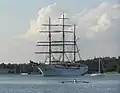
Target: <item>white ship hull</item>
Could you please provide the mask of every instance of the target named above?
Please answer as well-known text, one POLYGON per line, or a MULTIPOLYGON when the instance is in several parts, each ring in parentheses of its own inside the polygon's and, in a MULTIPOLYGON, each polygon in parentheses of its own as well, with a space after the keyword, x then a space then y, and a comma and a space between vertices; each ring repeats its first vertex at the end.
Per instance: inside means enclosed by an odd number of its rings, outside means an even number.
POLYGON ((58 65, 59 66, 54 65, 40 64, 40 66, 38 68, 44 77, 45 76, 81 76, 85 74, 88 70, 88 67, 87 66, 77 67, 73 66, 69 67, 65 67, 58 65))

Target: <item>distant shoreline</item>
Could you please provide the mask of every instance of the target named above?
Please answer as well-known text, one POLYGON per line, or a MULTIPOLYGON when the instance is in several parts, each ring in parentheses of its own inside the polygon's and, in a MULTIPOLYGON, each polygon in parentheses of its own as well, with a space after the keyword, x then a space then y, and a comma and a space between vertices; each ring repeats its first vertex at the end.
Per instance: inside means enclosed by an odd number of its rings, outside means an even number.
MULTIPOLYGON (((5 73, 5 74, 8 73, 12 73, 16 74, 25 73, 31 74, 35 73, 36 74, 40 74, 40 72, 37 67, 39 67, 37 66, 41 64, 37 63, 38 65, 33 64, 29 62, 30 63, 20 63, 22 64, 18 63, 19 64, 12 63, 4 64, 6 63, 1 63, 0 66, 0 74, 5 73)), ((101 58, 101 64, 104 66, 102 67, 101 65, 101 73, 118 73, 116 72, 120 73, 120 56, 116 57, 105 57, 101 58)), ((93 73, 98 72, 98 68, 99 58, 93 58, 95 59, 80 60, 75 63, 81 63, 87 65, 89 69, 88 68, 88 73, 86 74, 90 74, 93 73)))

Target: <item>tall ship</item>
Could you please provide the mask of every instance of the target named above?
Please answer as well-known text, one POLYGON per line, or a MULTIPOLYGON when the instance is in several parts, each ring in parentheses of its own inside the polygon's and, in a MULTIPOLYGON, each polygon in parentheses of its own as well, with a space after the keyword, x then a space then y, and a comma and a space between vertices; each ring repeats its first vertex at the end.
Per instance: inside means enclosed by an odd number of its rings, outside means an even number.
MULTIPOLYGON (((51 18, 49 16, 48 23, 49 24, 45 24, 41 25, 44 26, 48 28, 48 29, 44 31, 40 31, 40 33, 44 33, 44 34, 48 35, 48 40, 44 41, 39 41, 36 46, 43 47, 47 47, 48 49, 48 51, 44 50, 45 51, 41 51, 35 52, 35 54, 46 55, 47 59, 47 63, 46 64, 46 59, 45 62, 38 63, 40 64, 37 66, 39 70, 42 74, 44 76, 81 76, 85 74, 88 70, 88 66, 84 65, 84 63, 81 63, 80 52, 77 45, 76 33, 75 32, 76 25, 74 23, 73 25, 69 24, 65 24, 65 20, 70 19, 66 17, 65 16, 63 13, 61 18, 59 18, 57 19, 63 23, 56 24, 52 24, 51 22, 51 18), (54 35, 58 34, 57 35, 62 37, 62 39, 55 39, 54 41, 53 33, 54 35), (59 30, 52 30, 52 27, 62 28, 59 30), (69 40, 66 40, 66 37, 70 36, 68 35, 72 36, 70 40, 70 37, 69 40), (64 28, 72 28, 72 30, 67 30, 64 28), (72 49, 65 49, 70 46, 72 47, 72 49), (56 51, 53 47, 56 47, 56 51), (57 58, 54 56, 58 55, 57 58), (67 55, 72 55, 71 57, 67 55), (60 49, 57 48, 58 47, 60 47, 60 49)), ((31 60, 30 61, 30 62, 35 64, 37 63, 31 60)))

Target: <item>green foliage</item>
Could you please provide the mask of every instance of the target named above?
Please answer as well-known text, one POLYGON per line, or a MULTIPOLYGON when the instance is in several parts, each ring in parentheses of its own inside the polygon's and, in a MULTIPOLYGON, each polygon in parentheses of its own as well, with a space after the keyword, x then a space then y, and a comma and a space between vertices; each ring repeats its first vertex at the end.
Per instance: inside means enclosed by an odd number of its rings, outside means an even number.
MULTIPOLYGON (((36 65, 34 64, 29 63, 27 64, 13 64, 11 63, 7 64, 1 63, 0 66, 0 68, 5 68, 10 69, 9 73, 12 73, 10 72, 14 73, 18 73, 25 72, 29 73, 34 72, 39 72, 36 65)), ((101 63, 102 67, 101 65, 102 69, 101 67, 101 72, 115 72, 115 71, 119 73, 120 73, 120 55, 119 57, 115 58, 117 57, 110 57, 112 58, 108 57, 105 57, 101 58, 101 63)), ((95 58, 93 59, 89 59, 85 60, 77 61, 77 63, 83 63, 89 67, 89 71, 87 72, 90 73, 97 72, 98 70, 98 66, 99 58, 95 58)))
POLYGON ((120 73, 120 65, 118 65, 117 70, 118 73, 120 73))
POLYGON ((120 57, 118 57, 117 66, 117 72, 120 73, 120 57))

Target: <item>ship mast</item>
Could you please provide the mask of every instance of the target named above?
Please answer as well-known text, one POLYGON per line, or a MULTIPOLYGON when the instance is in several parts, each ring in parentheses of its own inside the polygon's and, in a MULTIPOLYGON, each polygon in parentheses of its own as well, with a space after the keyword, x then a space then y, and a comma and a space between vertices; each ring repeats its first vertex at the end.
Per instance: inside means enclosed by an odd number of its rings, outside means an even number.
MULTIPOLYGON (((48 34, 49 40, 48 42, 36 42, 39 43, 48 43, 47 47, 48 45, 49 47, 49 53, 48 51, 49 55, 49 64, 51 64, 51 18, 49 16, 48 23, 49 24, 43 24, 43 26, 48 26, 48 31, 39 31, 42 33, 48 33, 49 35, 48 34)), ((38 46, 47 46, 45 45, 35 45, 38 46)), ((37 52, 36 51, 36 53, 37 53, 37 52)))
POLYGON ((63 63, 65 60, 65 31, 64 33, 65 27, 65 19, 69 19, 70 18, 65 18, 64 14, 63 12, 62 18, 58 18, 58 19, 62 19, 63 29, 62 27, 63 37, 63 63))
MULTIPOLYGON (((50 65, 53 61, 54 62, 51 58, 53 53, 62 53, 63 58, 62 61, 63 62, 65 62, 65 53, 74 53, 74 63, 76 60, 76 51, 77 53, 76 48, 76 39, 75 28, 75 24, 74 27, 74 31, 69 30, 65 30, 65 27, 73 27, 73 25, 65 24, 65 19, 69 19, 70 18, 66 18, 64 14, 64 12, 61 18, 57 18, 61 20, 62 20, 62 24, 51 24, 51 19, 49 16, 48 24, 44 24, 41 26, 47 26, 48 28, 48 30, 40 31, 40 33, 48 33, 49 40, 47 41, 41 41, 36 43, 39 43, 35 46, 42 46, 46 47, 45 46, 49 47, 49 51, 45 51, 35 52, 37 54, 49 54, 49 63, 50 65), (56 33, 60 34, 62 31, 62 41, 60 40, 50 40, 52 39, 51 36, 52 38, 52 33, 56 33), (65 33, 70 33, 74 34, 73 37, 74 35, 74 40, 65 40, 65 33), (52 48, 52 46, 57 46, 55 47, 60 46, 62 46, 63 49, 61 50, 63 51, 59 50, 53 51, 52 48), (62 27, 62 30, 54 30, 56 31, 52 30, 51 29, 52 25, 53 27, 56 26, 54 27, 58 26, 62 27), (65 46, 72 46, 70 45, 74 46, 74 50, 65 50, 65 46)), ((57 61, 60 62, 60 60, 57 61)), ((55 62, 57 62, 56 60, 55 62)))
POLYGON ((76 36, 75 29, 76 31, 75 26, 77 25, 74 25, 74 62, 76 62, 76 36))
POLYGON ((51 31, 50 33, 51 29, 51 27, 50 23, 51 25, 51 20, 49 16, 49 64, 51 64, 51 31))

